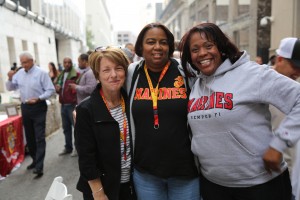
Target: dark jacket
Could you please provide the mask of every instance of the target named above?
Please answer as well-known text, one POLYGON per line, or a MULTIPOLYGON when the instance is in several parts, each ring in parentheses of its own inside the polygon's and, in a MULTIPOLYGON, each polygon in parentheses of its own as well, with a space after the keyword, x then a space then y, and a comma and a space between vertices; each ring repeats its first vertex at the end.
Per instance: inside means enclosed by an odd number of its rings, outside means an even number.
MULTIPOLYGON (((92 192, 87 181, 95 179, 100 177, 104 190, 110 200, 119 200, 118 196, 120 187, 121 171, 120 128, 117 121, 112 117, 105 104, 99 92, 101 86, 99 83, 96 88, 92 93, 90 97, 82 101, 76 108, 77 116, 76 114, 75 135, 75 143, 79 158, 79 163, 80 177, 77 186, 78 190, 86 194, 91 194, 92 192)), ((125 101, 127 100, 126 92, 122 90, 122 95, 125 101)), ((131 132, 130 135, 130 140, 131 150, 132 152, 131 132)))
POLYGON ((65 71, 63 70, 61 74, 58 77, 57 82, 56 84, 60 85, 62 89, 58 92, 59 96, 59 102, 62 104, 77 104, 77 97, 76 90, 73 90, 69 88, 69 84, 72 83, 76 83, 76 82, 80 75, 80 72, 79 74, 73 66, 68 75, 65 81, 66 82, 63 82, 64 76, 65 71))

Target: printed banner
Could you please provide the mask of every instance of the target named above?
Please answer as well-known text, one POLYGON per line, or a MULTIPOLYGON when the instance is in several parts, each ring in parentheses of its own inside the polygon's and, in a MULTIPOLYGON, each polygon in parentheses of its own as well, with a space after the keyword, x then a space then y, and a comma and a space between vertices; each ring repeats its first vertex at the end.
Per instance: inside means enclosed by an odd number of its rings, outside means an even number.
POLYGON ((15 116, 7 119, 1 122, 0 123, 0 175, 3 177, 10 173, 13 168, 24 160, 24 155, 25 151, 23 139, 23 135, 22 120, 21 116, 15 116))

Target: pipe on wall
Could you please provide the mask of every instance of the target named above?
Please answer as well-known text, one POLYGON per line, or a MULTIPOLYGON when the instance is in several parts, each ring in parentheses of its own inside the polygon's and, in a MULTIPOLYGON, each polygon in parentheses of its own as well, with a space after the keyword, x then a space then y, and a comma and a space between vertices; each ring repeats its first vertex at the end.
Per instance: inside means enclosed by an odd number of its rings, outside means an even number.
POLYGON ((13 11, 38 23, 42 25, 52 29, 57 33, 64 35, 66 37, 71 38, 77 41, 81 41, 79 37, 74 35, 73 32, 67 30, 60 25, 53 21, 52 21, 45 17, 31 11, 27 8, 27 9, 19 5, 19 1, 17 4, 10 0, 0 0, 0 6, 3 6, 7 8, 12 11, 13 11))
POLYGON ((21 15, 23 16, 27 16, 28 10, 29 9, 26 9, 23 7, 19 5, 18 6, 17 12, 21 15))
POLYGON ((5 2, 5 0, 0 0, 0 6, 3 6, 5 2))

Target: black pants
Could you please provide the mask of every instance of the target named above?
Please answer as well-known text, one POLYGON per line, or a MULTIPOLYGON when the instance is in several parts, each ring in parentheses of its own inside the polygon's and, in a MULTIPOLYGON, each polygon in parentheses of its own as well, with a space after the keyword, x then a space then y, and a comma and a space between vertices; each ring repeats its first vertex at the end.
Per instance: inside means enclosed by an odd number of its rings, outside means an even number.
POLYGON ((287 169, 282 174, 270 181, 265 183, 250 187, 243 188, 231 187, 224 187, 213 183, 208 180, 202 176, 201 179, 200 187, 202 198, 205 200, 292 200, 292 191, 289 173, 287 169))
MULTIPOLYGON (((119 200, 136 200, 136 199, 132 186, 131 188, 132 183, 131 185, 128 181, 128 183, 124 183, 120 185, 119 198, 119 200)), ((83 199, 86 200, 92 200, 94 199, 92 195, 93 194, 83 194, 83 199)))
POLYGON ((43 166, 45 155, 46 144, 45 135, 46 121, 47 105, 45 101, 43 101, 36 104, 21 104, 22 118, 23 123, 25 131, 26 140, 29 151, 29 153, 33 160, 34 165, 35 163, 35 168, 39 170, 43 170, 43 166))

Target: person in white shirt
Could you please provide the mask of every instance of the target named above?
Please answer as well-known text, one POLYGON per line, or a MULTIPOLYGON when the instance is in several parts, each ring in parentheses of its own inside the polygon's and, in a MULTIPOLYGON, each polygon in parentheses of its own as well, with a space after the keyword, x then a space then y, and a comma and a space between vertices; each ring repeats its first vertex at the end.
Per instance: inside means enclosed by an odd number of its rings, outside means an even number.
POLYGON ((27 168, 28 170, 33 169, 33 173, 36 174, 36 178, 40 178, 43 174, 44 160, 45 156, 46 146, 45 134, 46 122, 47 105, 45 100, 51 97, 51 95, 55 93, 55 89, 53 84, 47 72, 43 70, 39 67, 34 64, 34 60, 32 55, 28 52, 23 52, 25 53, 20 54, 20 61, 23 68, 16 72, 12 70, 8 72, 8 80, 6 83, 6 88, 10 91, 19 89, 20 93, 22 117, 28 149, 29 149, 29 153, 33 160, 33 161, 27 168))

